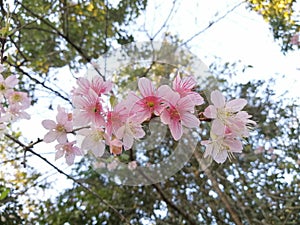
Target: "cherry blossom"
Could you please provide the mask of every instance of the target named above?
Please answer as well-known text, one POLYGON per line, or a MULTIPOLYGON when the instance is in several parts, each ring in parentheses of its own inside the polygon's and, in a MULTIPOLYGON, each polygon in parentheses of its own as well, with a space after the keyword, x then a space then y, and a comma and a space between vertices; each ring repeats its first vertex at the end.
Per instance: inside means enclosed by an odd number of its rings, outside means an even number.
POLYGON ((23 92, 18 92, 14 91, 14 92, 9 93, 7 97, 10 105, 14 105, 20 109, 25 109, 29 108, 30 104, 30 100, 27 95, 27 93, 23 92))
POLYGON ((75 108, 74 111, 74 125, 77 126, 82 126, 90 124, 90 123, 95 124, 99 126, 101 125, 105 125, 104 114, 103 107, 100 99, 96 92, 91 89, 89 89, 88 94, 84 96, 74 96, 73 99, 73 103, 75 108))
POLYGON ((73 92, 74 95, 82 95, 84 96, 89 94, 90 89, 92 90, 99 96, 102 94, 106 94, 110 92, 108 91, 111 91, 113 85, 112 82, 108 81, 103 81, 103 78, 100 76, 94 76, 91 81, 86 78, 81 77, 77 79, 78 88, 76 88, 73 92))
POLYGON ((204 155, 205 158, 209 156, 210 156, 218 163, 223 163, 226 161, 227 157, 232 158, 234 157, 232 153, 241 153, 243 148, 242 145, 241 141, 235 138, 234 136, 230 135, 217 135, 212 132, 210 132, 210 134, 211 140, 209 140, 201 141, 201 144, 206 146, 206 149, 204 155))
POLYGON ((157 90, 156 91, 151 81, 147 78, 144 77, 139 79, 138 83, 138 87, 142 97, 140 100, 138 97, 134 97, 134 95, 131 95, 131 100, 132 102, 136 102, 132 109, 132 112, 136 113, 136 116, 138 120, 143 121, 147 120, 151 118, 152 114, 159 116, 165 106, 164 105, 164 101, 159 94, 159 89, 157 90))
POLYGON ((126 105, 124 102, 120 102, 122 103, 117 104, 112 111, 108 111, 107 115, 106 130, 107 133, 110 137, 113 133, 114 135, 120 127, 124 124, 124 122, 129 115, 128 109, 126 105))
POLYGON ((205 109, 204 114, 207 118, 212 118, 214 124, 217 121, 219 121, 218 125, 223 124, 227 126, 229 130, 236 135, 245 137, 249 136, 249 130, 248 125, 250 124, 255 125, 256 123, 254 121, 250 120, 251 116, 245 111, 241 111, 248 102, 244 99, 235 99, 230 101, 226 103, 225 98, 220 91, 215 90, 211 94, 211 100, 214 105, 210 105, 205 109))
POLYGON ((56 122, 52 120, 43 120, 42 123, 45 129, 49 130, 49 131, 44 137, 44 142, 48 143, 52 142, 56 140, 60 143, 66 143, 67 141, 67 133, 72 131, 73 129, 73 125, 71 120, 70 122, 70 114, 66 113, 65 109, 62 107, 58 106, 58 113, 56 117, 56 122))
POLYGON ((198 118, 194 114, 194 103, 189 96, 182 97, 181 99, 179 94, 173 91, 167 86, 162 86, 166 94, 165 97, 168 101, 168 105, 163 111, 160 116, 162 123, 167 124, 170 130, 173 137, 176 141, 180 139, 183 133, 183 126, 190 128, 194 128, 199 126, 200 122, 198 118))
POLYGON ((81 135, 85 136, 81 144, 81 149, 84 150, 92 151, 92 152, 96 157, 100 157, 104 154, 105 148, 105 141, 107 138, 107 137, 103 129, 101 128, 92 127, 91 129, 83 129, 78 132, 79 135, 81 135))
POLYGON ((116 137, 121 140, 122 139, 123 141, 124 149, 127 150, 131 148, 134 142, 134 139, 139 139, 145 136, 145 133, 140 122, 136 120, 136 118, 132 116, 128 118, 124 125, 119 128, 116 133, 116 137))
POLYGON ((4 96, 9 96, 7 95, 14 91, 13 90, 13 89, 18 83, 19 82, 16 76, 15 75, 11 75, 5 79, 4 78, 0 73, 0 100, 2 100, 4 96))
POLYGON ((69 142, 57 144, 55 147, 57 151, 56 150, 55 159, 56 160, 62 157, 63 156, 65 156, 66 162, 69 166, 73 164, 74 162, 75 156, 79 156, 83 155, 80 149, 76 146, 73 145, 77 142, 75 141, 71 142, 69 142))
POLYGON ((174 80, 173 83, 173 89, 177 92, 179 93, 181 98, 187 96, 189 96, 192 101, 193 101, 195 105, 201 105, 204 103, 204 99, 201 96, 201 95, 191 90, 195 87, 197 83, 194 77, 192 76, 184 77, 182 80, 181 78, 179 74, 178 74, 174 80))

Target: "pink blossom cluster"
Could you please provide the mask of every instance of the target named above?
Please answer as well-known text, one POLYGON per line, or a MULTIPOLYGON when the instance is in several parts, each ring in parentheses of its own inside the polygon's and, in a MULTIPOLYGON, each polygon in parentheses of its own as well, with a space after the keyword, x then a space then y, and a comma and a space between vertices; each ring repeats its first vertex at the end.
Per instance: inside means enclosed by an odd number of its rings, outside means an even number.
POLYGON ((19 119, 30 119, 30 115, 25 111, 30 105, 30 100, 28 97, 27 93, 23 92, 16 91, 14 90, 15 86, 20 82, 14 74, 5 78, 1 73, 5 70, 4 65, 0 64, 0 103, 1 101, 0 108, 0 134, 2 134, 6 131, 7 125, 19 119))
MULTIPOLYGON (((90 152, 97 157, 101 157, 104 153, 107 147, 111 154, 116 156, 120 154, 125 150, 131 149, 135 140, 139 140, 145 136, 145 132, 142 125, 154 117, 159 117, 162 123, 168 126, 174 140, 178 141, 183 135, 184 128, 197 128, 200 124, 200 120, 195 114, 195 107, 204 103, 202 96, 193 90, 196 85, 196 79, 192 76, 188 76, 181 78, 178 73, 173 82, 172 87, 168 85, 161 85, 157 89, 148 78, 143 77, 138 79, 138 92, 129 92, 125 99, 115 104, 109 105, 108 97, 112 94, 113 83, 109 81, 104 81, 101 76, 96 76, 91 79, 83 78, 78 78, 77 83, 78 87, 74 88, 72 93, 73 113, 67 113, 64 108, 58 106, 58 113, 55 121, 49 120, 44 120, 42 124, 48 131, 44 138, 45 142, 49 143, 57 140, 56 151, 56 159, 65 156, 68 165, 73 164, 75 157, 90 152), (81 137, 80 147, 75 146, 76 142, 68 139, 68 134, 72 134, 81 137)), ((242 152, 242 138, 249 136, 249 124, 256 124, 248 118, 252 117, 246 111, 241 111, 248 101, 241 99, 236 99, 226 103, 223 95, 218 91, 211 92, 211 100, 213 104, 207 107, 203 114, 208 118, 212 119, 211 135, 211 140, 202 141, 202 145, 206 145, 205 157, 210 156, 218 163, 223 163, 228 156, 232 157, 234 152, 242 152)))
POLYGON ((112 93, 113 83, 103 80, 101 76, 94 77, 90 80, 85 78, 79 78, 77 81, 78 87, 73 90, 72 102, 74 108, 72 114, 68 114, 63 107, 58 107, 58 113, 55 121, 51 120, 45 120, 41 123, 48 131, 44 138, 45 143, 49 143, 57 140, 58 144, 56 147, 56 160, 65 155, 67 163, 71 165, 74 161, 75 156, 88 152, 92 152, 97 157, 101 157, 104 153, 106 146, 110 149, 110 153, 114 155, 119 155, 124 150, 128 150, 132 148, 134 141, 144 137, 143 123, 150 120, 154 116, 160 117, 162 123, 168 125, 172 135, 175 140, 179 140, 183 134, 183 127, 190 128, 198 127, 200 123, 199 119, 194 115, 196 105, 200 105, 204 103, 203 98, 197 93, 192 90, 196 84, 195 78, 191 76, 181 78, 179 74, 173 81, 172 89, 169 85, 162 85, 156 89, 150 80, 144 77, 138 80, 138 87, 139 93, 130 92, 124 100, 112 106, 108 105, 107 96, 112 93), (79 148, 75 146, 75 142, 70 142, 66 136, 72 133, 82 137, 82 141, 79 148))
POLYGON ((206 145, 206 149, 204 157, 211 156, 216 162, 220 163, 224 163, 228 156, 230 158, 234 155, 231 153, 241 153, 243 148, 242 139, 249 136, 249 125, 253 125, 257 124, 254 121, 250 120, 251 116, 247 112, 242 110, 248 102, 244 99, 236 99, 226 102, 224 97, 220 91, 215 90, 211 94, 211 99, 212 105, 209 105, 205 110, 203 114, 208 118, 213 119, 210 134, 211 140, 206 140, 201 142, 202 145, 206 145))

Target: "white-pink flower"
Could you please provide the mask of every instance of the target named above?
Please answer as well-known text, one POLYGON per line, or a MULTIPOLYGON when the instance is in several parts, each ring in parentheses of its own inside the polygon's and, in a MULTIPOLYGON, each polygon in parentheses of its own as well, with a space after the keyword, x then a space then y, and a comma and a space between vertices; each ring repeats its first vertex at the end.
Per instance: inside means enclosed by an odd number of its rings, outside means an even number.
POLYGON ((232 158, 234 157, 232 153, 241 153, 243 147, 241 141, 235 138, 234 136, 230 135, 217 135, 211 132, 210 135, 211 136, 211 140, 209 140, 201 141, 201 144, 206 146, 206 149, 204 155, 205 158, 209 156, 210 156, 218 163, 223 163, 226 161, 227 157, 232 158))
POLYGON ((56 150, 55 159, 56 160, 62 157, 63 156, 65 156, 66 160, 66 162, 69 166, 73 164, 74 162, 75 156, 79 156, 83 155, 80 149, 76 146, 73 145, 77 142, 75 141, 71 142, 69 142, 57 144, 55 147, 57 151, 56 150))
POLYGON ((66 143, 67 141, 67 133, 72 132, 73 128, 73 125, 71 120, 70 119, 70 114, 67 113, 63 107, 58 106, 58 113, 56 117, 56 122, 52 120, 43 120, 42 123, 45 129, 46 129, 50 131, 44 136, 44 142, 48 143, 52 142, 56 140, 60 143, 66 143))
POLYGON ((123 145, 125 150, 129 150, 132 146, 134 142, 134 139, 139 139, 145 136, 145 133, 143 129, 140 121, 136 121, 135 117, 132 116, 127 119, 127 121, 117 130, 116 135, 116 137, 121 140, 122 138, 123 142, 123 145))
POLYGON ((30 99, 28 97, 27 93, 23 92, 18 92, 14 91, 12 92, 11 92, 7 95, 9 104, 11 105, 15 105, 17 107, 22 110, 29 108, 30 104, 30 99))
POLYGON ((10 76, 5 79, 4 78, 1 73, 0 75, 0 100, 2 100, 4 96, 6 96, 12 92, 13 92, 13 89, 18 83, 19 82, 15 75, 10 76))
POLYGON ((4 117, 8 118, 7 119, 7 121, 9 121, 13 122, 19 119, 29 119, 31 118, 29 114, 22 109, 21 109, 19 105, 9 105, 6 111, 6 115, 4 117))
MULTIPOLYGON (((245 137, 249 135, 248 123, 255 125, 255 122, 249 119, 251 117, 246 111, 241 111, 248 102, 244 99, 236 99, 226 102, 224 97, 220 91, 216 90, 211 93, 211 100, 213 104, 208 106, 205 110, 203 114, 208 118, 214 119, 212 123, 216 123, 218 125, 222 124, 227 126, 230 131, 235 135, 245 137)), ((223 127, 219 127, 220 130, 223 127)))
POLYGON ((193 101, 191 100, 190 96, 186 96, 180 99, 180 95, 172 90, 169 86, 163 85, 161 88, 161 93, 164 93, 165 99, 168 103, 168 105, 162 112, 160 116, 162 123, 167 124, 170 130, 173 137, 176 141, 180 139, 183 133, 183 126, 190 128, 195 128, 199 126, 200 122, 198 118, 193 114, 195 105, 193 101))
POLYGON ((200 94, 192 90, 196 85, 197 84, 196 79, 192 76, 184 77, 182 80, 181 78, 179 74, 178 74, 174 80, 173 83, 173 89, 177 92, 179 93, 181 98, 187 96, 189 96, 192 101, 193 101, 195 105, 202 105, 204 102, 204 100, 200 94))
POLYGON ((107 138, 107 137, 102 128, 91 127, 90 129, 83 129, 78 132, 79 135, 81 135, 85 136, 82 142, 81 147, 82 150, 92 151, 92 152, 96 157, 100 157, 104 154, 105 148, 105 142, 107 138))

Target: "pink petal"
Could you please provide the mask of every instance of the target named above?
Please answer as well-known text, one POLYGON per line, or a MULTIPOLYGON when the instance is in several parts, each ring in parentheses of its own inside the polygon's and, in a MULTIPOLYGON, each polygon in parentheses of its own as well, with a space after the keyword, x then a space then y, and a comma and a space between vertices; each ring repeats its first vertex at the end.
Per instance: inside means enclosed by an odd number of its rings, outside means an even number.
POLYGON ((204 99, 203 98, 199 93, 195 92, 190 92, 188 96, 190 96, 195 105, 202 105, 204 103, 204 99))
POLYGON ((94 148, 92 150, 93 154, 97 157, 101 157, 104 153, 105 148, 105 144, 101 141, 99 141, 95 147, 94 145, 94 148))
POLYGON ((174 140, 178 141, 181 137, 183 133, 182 128, 182 126, 180 122, 176 121, 171 121, 170 125, 169 123, 169 128, 174 139, 174 140))
POLYGON ((211 130, 213 133, 219 136, 224 136, 225 134, 225 126, 220 120, 216 119, 214 121, 213 119, 211 130))
POLYGON ((177 103, 179 111, 184 111, 182 110, 186 111, 193 112, 194 110, 195 105, 191 97, 189 95, 184 97, 180 99, 179 99, 177 103))
POLYGON ((215 108, 221 108, 225 106, 225 98, 220 91, 216 90, 212 92, 211 95, 211 99, 212 103, 217 107, 215 108))
POLYGON ((178 74, 175 78, 173 82, 173 89, 175 90, 180 89, 180 85, 181 81, 180 74, 178 74))
POLYGON ((58 135, 57 132, 51 131, 49 131, 44 137, 43 141, 46 143, 50 143, 54 141, 54 139, 55 141, 58 135))
POLYGON ((19 81, 18 80, 15 75, 14 75, 7 77, 5 80, 6 85, 10 87, 13 87, 18 84, 19 81))
POLYGON ((62 150, 57 150, 55 154, 55 160, 59 159, 60 158, 64 155, 64 151, 62 150))
POLYGON ((65 133, 61 133, 57 138, 58 143, 63 144, 67 142, 67 134, 65 133))
POLYGON ((226 150, 221 150, 223 151, 219 151, 214 158, 214 160, 218 163, 224 163, 226 161, 228 154, 226 150))
POLYGON ((159 87, 157 91, 157 95, 167 102, 168 103, 172 105, 176 105, 176 104, 180 98, 180 97, 179 93, 175 92, 167 85, 163 85, 159 87))
POLYGON ((212 144, 210 144, 210 141, 202 141, 201 144, 207 145, 206 148, 204 155, 204 159, 205 158, 209 156, 212 156, 212 152, 213 148, 212 144))
POLYGON ((134 141, 134 138, 131 136, 127 134, 126 134, 123 139, 123 143, 124 147, 125 150, 129 150, 132 146, 134 141))
POLYGON ((189 128, 194 128, 199 126, 200 124, 200 122, 198 118, 194 115, 188 112, 185 113, 180 115, 182 121, 182 125, 183 125, 189 128))
POLYGON ((203 114, 204 114, 205 117, 209 118, 213 118, 213 119, 217 117, 217 110, 215 106, 213 105, 209 105, 205 110, 203 114))
POLYGON ((138 87, 143 97, 151 96, 154 95, 154 88, 152 82, 147 78, 143 77, 139 79, 138 83, 138 87))
POLYGON ((42 123, 43 127, 46 129, 50 130, 55 129, 57 124, 52 120, 43 120, 42 123))
POLYGON ((65 156, 66 160, 66 162, 69 166, 73 164, 74 163, 75 155, 73 153, 69 153, 67 152, 65 156))
POLYGON ((234 139, 225 139, 224 142, 230 147, 230 151, 235 152, 241 153, 243 148, 242 142, 238 140, 234 139))
POLYGON ((247 100, 243 99, 235 99, 233 100, 232 100, 226 103, 226 109, 231 112, 236 112, 242 110, 245 106, 247 104, 247 100))
POLYGON ((118 139, 122 139, 124 137, 125 133, 125 125, 122 126, 117 130, 115 134, 118 139))
POLYGON ((138 139, 144 137, 145 135, 145 131, 141 128, 143 127, 135 127, 134 130, 134 136, 133 134, 134 138, 138 139))
POLYGON ((171 118, 169 112, 166 110, 165 110, 161 113, 160 118, 162 123, 165 124, 170 124, 171 122, 171 118))

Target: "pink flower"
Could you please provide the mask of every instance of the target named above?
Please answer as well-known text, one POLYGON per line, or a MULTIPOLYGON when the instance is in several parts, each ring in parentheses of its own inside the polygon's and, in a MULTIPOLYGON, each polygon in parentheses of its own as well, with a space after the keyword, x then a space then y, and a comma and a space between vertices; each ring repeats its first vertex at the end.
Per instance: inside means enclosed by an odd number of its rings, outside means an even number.
POLYGON ((142 121, 144 121, 150 119, 152 115, 153 114, 157 116, 161 113, 165 106, 163 105, 164 103, 163 99, 159 94, 159 89, 156 91, 153 86, 152 82, 147 78, 144 77, 139 79, 138 84, 139 90, 142 96, 143 97, 139 100, 138 98, 131 100, 136 102, 131 111, 131 112, 136 113, 137 120, 142 121))
POLYGON ((17 106, 18 108, 23 110, 29 108, 30 104, 30 99, 28 97, 27 93, 23 92, 18 92, 14 91, 8 94, 8 98, 9 104, 17 106))
POLYGON ((112 82, 107 81, 103 81, 103 78, 100 76, 94 76, 91 81, 85 78, 81 77, 77 79, 78 88, 75 89, 73 93, 75 95, 84 95, 84 96, 89 94, 90 89, 93 90, 99 97, 101 94, 105 94, 112 90, 112 82))
POLYGON ((58 113, 56 117, 57 124, 55 121, 51 120, 43 120, 42 123, 45 129, 49 130, 49 131, 44 137, 44 142, 48 143, 52 142, 56 140, 60 143, 66 143, 67 141, 67 133, 72 131, 73 128, 72 121, 70 121, 70 114, 66 113, 64 108, 58 106, 58 113))
POLYGON ((91 123, 98 126, 105 125, 104 114, 103 108, 102 105, 101 100, 97 94, 97 93, 90 89, 87 95, 83 96, 73 96, 73 101, 75 109, 74 112, 74 125, 76 126, 80 126, 87 125, 91 123))
POLYGON ((107 114, 106 131, 109 136, 116 133, 118 129, 122 126, 128 117, 128 110, 125 104, 124 105, 122 101, 121 103, 117 104, 111 112, 110 110, 107 114))
POLYGON ((173 82, 173 89, 177 92, 179 93, 181 98, 187 96, 189 96, 192 101, 193 101, 195 105, 202 105, 204 102, 203 98, 196 92, 192 91, 192 90, 195 86, 197 83, 194 77, 192 76, 185 77, 182 79, 181 79, 179 74, 178 74, 173 82))
POLYGON ((122 126, 118 129, 116 133, 116 137, 121 140, 122 138, 124 147, 125 150, 129 150, 132 146, 134 141, 134 139, 138 139, 142 138, 145 134, 145 133, 140 122, 135 120, 135 118, 133 117, 129 117, 123 126, 122 126))
POLYGON ((92 151, 93 153, 96 157, 100 157, 104 154, 105 148, 105 141, 107 138, 106 134, 105 134, 103 129, 101 128, 91 127, 93 128, 88 129, 84 129, 79 131, 78 134, 81 135, 85 136, 83 140, 81 145, 81 149, 84 150, 92 151))
POLYGON ((6 96, 12 92, 13 92, 13 89, 18 83, 19 82, 15 75, 10 76, 5 79, 4 79, 2 75, 0 73, 0 91, 1 97, 0 95, 0 100, 2 100, 3 96, 6 96))
POLYGON ((170 130, 173 137, 176 141, 180 139, 183 133, 183 126, 190 128, 194 128, 199 126, 200 122, 198 118, 194 114, 194 103, 189 96, 182 97, 181 99, 179 94, 173 91, 172 91, 170 87, 164 85, 161 89, 163 92, 165 97, 168 101, 168 105, 163 111, 160 116, 162 123, 167 124, 170 130))
POLYGON ((73 145, 77 142, 74 141, 72 142, 68 142, 60 144, 57 144, 55 147, 57 151, 56 150, 55 159, 56 160, 60 158, 65 155, 66 161, 66 162, 69 166, 73 164, 74 162, 75 156, 81 156, 82 154, 79 148, 73 145))
POLYGON ((17 120, 18 119, 29 119, 31 118, 29 114, 21 109, 19 105, 9 105, 8 110, 7 108, 6 115, 3 117, 7 117, 6 118, 8 122, 9 120, 13 122, 17 120))

